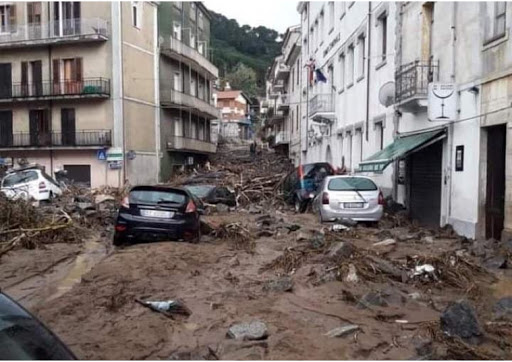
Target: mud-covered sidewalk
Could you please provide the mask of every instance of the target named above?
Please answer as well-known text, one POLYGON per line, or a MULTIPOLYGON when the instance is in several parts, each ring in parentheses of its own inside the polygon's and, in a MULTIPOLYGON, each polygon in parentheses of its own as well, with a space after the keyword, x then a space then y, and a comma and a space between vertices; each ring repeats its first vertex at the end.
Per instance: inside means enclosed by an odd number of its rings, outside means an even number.
MULTIPOLYGON (((295 213, 269 196, 265 196, 266 202, 247 201, 239 208, 210 214, 204 218, 212 230, 197 244, 171 242, 133 245, 122 249, 112 249, 100 237, 89 254, 86 247, 72 247, 62 256, 52 256, 53 262, 70 263, 64 275, 26 286, 36 290, 53 285, 51 290, 26 297, 31 309, 82 359, 416 359, 512 359, 512 276, 508 269, 512 245, 495 241, 474 241, 459 237, 449 229, 432 230, 421 228, 406 220, 400 212, 388 214, 379 227, 355 226, 333 232, 328 225, 320 225, 314 215, 295 213), (142 306, 135 299, 162 301, 178 299, 190 309, 192 315, 168 317, 142 306), (233 325, 258 321, 265 333, 236 340, 228 332, 233 325), (90 255, 88 268, 77 267, 73 254, 79 252, 78 256, 90 255)), ((31 257, 48 258, 52 253, 48 250, 16 250, 3 257, 0 270, 10 270, 13 275, 16 264, 31 257)), ((264 196, 268 194, 267 179, 252 175, 264 187, 244 186, 246 190, 260 190, 264 196)), ((9 281, 12 291, 23 292, 23 277, 11 277, 9 281)), ((41 261, 40 275, 61 275, 41 261)), ((237 169, 236 161, 228 166, 237 169)))

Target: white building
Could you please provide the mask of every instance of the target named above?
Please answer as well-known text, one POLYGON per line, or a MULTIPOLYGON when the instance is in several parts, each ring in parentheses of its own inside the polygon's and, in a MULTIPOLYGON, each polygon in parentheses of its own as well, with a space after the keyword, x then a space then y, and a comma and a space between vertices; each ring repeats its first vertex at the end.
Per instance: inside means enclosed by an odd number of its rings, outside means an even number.
MULTIPOLYGON (((395 65, 394 48, 396 3, 382 2, 300 2, 297 8, 301 16, 302 49, 301 56, 303 66, 314 62, 316 69, 320 70, 327 78, 326 82, 310 81, 309 68, 302 67, 302 85, 303 97, 301 118, 301 163, 328 161, 335 167, 344 167, 350 172, 356 171, 361 161, 392 142, 394 129, 394 107, 385 107, 379 103, 379 91, 383 85, 394 80, 395 65)), ((388 196, 391 192, 393 168, 386 168, 383 173, 377 173, 373 176, 388 196)))

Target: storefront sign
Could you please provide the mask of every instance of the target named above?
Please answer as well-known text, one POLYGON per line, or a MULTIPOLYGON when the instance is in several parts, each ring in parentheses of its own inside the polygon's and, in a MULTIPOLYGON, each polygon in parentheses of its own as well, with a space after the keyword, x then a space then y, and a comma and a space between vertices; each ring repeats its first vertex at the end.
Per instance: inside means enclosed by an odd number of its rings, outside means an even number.
POLYGON ((433 121, 452 121, 456 119, 457 115, 457 93, 454 84, 432 83, 428 85, 428 118, 433 121))
POLYGON ((108 168, 111 170, 117 170, 122 169, 123 163, 122 161, 108 161, 108 168))
POLYGON ((122 161, 124 157, 123 156, 123 152, 122 148, 116 147, 114 149, 114 147, 107 150, 106 159, 108 161, 122 161))

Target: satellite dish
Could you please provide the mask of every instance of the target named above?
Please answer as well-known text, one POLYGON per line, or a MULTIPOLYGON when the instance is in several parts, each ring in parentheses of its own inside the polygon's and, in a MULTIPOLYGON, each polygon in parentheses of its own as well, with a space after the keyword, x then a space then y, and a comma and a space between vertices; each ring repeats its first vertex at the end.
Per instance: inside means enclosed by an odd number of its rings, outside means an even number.
POLYGON ((379 100, 382 105, 386 107, 388 107, 394 103, 395 99, 395 83, 391 81, 389 81, 382 86, 379 91, 379 100))

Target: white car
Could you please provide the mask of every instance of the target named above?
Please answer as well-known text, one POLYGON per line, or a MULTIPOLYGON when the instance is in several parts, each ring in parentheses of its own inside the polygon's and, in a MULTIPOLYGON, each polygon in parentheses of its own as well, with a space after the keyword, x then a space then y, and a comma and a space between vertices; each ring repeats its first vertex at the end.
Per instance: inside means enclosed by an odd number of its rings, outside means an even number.
POLYGON ((54 180, 39 168, 29 168, 25 169, 15 170, 9 173, 2 179, 0 191, 5 194, 8 198, 14 200, 18 199, 42 201, 45 200, 49 200, 62 194, 62 191, 55 180, 54 180))

